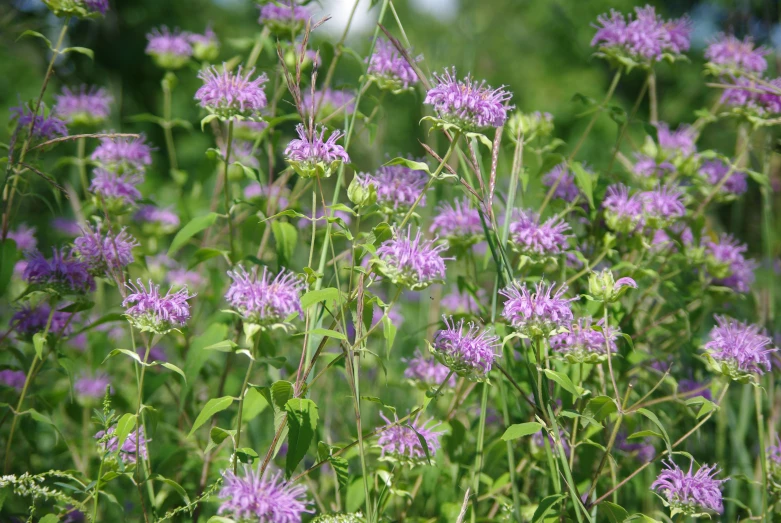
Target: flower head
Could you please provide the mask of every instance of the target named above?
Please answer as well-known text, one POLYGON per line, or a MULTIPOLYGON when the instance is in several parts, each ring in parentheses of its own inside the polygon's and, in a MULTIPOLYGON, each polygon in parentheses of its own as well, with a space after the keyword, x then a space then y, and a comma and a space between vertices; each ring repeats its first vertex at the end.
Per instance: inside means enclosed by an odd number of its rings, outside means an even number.
MULTIPOLYGON (((371 79, 375 81, 381 89, 387 89, 393 91, 399 91, 408 89, 419 80, 414 69, 392 43, 384 39, 377 39, 373 54, 365 60, 368 64, 367 73, 371 79)), ((411 58, 414 63, 422 60, 422 56, 411 58)), ((408 56, 412 56, 411 51, 408 50, 408 56)))
POLYGON ((447 249, 447 244, 434 245, 437 239, 431 240, 424 239, 419 228, 414 238, 411 234, 411 225, 406 231, 396 231, 393 238, 385 241, 377 250, 377 258, 374 263, 381 274, 391 280, 394 284, 408 287, 413 290, 423 289, 434 283, 444 280, 445 276, 445 260, 440 254, 447 249))
POLYGON ((686 473, 671 461, 666 461, 664 469, 650 487, 665 499, 665 504, 672 509, 672 514, 681 513, 689 515, 711 512, 723 513, 723 506, 721 484, 727 481, 714 479, 720 471, 715 466, 703 465, 696 473, 692 473, 693 463, 686 473))
POLYGON ((220 44, 216 34, 210 26, 207 26, 203 34, 193 33, 187 35, 188 40, 192 46, 193 56, 198 60, 209 62, 213 61, 219 56, 220 44))
POLYGON ((445 238, 451 246, 469 247, 479 242, 483 233, 482 222, 478 210, 471 206, 467 198, 463 198, 452 203, 443 203, 438 207, 429 231, 445 238))
POLYGON ((98 444, 103 452, 117 452, 119 460, 126 464, 131 464, 136 463, 136 457, 137 453, 144 461, 148 458, 148 450, 147 445, 148 441, 145 436, 145 428, 142 426, 137 429, 131 430, 124 442, 121 448, 119 448, 118 436, 113 436, 117 427, 110 427, 107 435, 105 431, 100 431, 93 437, 98 440, 109 438, 105 441, 98 444))
POLYGON ((16 371, 9 369, 0 371, 0 385, 16 389, 18 391, 22 390, 26 381, 26 374, 22 371, 16 371))
POLYGON ((310 19, 311 14, 306 7, 299 5, 298 0, 275 0, 260 6, 260 16, 258 22, 263 25, 268 25, 274 32, 287 31, 301 26, 310 19))
POLYGON ((570 171, 565 162, 557 165, 544 175, 541 182, 547 187, 553 187, 558 182, 552 197, 563 199, 568 202, 572 202, 579 196, 580 192, 575 182, 575 177, 570 171))
POLYGON ((53 249, 52 258, 47 259, 38 251, 33 251, 27 255, 27 263, 23 277, 29 284, 39 286, 60 294, 82 294, 94 290, 95 283, 87 264, 75 258, 72 253, 65 249, 53 249))
POLYGON ((745 173, 734 169, 724 162, 720 160, 709 160, 702 163, 700 170, 700 174, 704 177, 706 182, 712 186, 717 186, 725 176, 729 175, 719 190, 721 194, 738 195, 746 192, 747 188, 747 177, 745 173))
POLYGON ((91 159, 112 170, 137 170, 142 171, 146 167, 152 164, 151 147, 145 142, 145 138, 143 135, 137 138, 130 138, 120 137, 116 138, 108 137, 101 138, 99 146, 92 152, 91 159))
POLYGON ((91 272, 95 275, 102 275, 109 271, 122 270, 134 261, 132 249, 140 245, 136 240, 123 229, 115 235, 108 232, 104 235, 101 233, 100 226, 93 229, 87 226, 82 235, 74 240, 74 251, 82 261, 88 265, 91 272))
POLYGON ((126 308, 125 315, 132 324, 140 330, 163 334, 177 327, 185 324, 190 317, 190 307, 188 300, 195 296, 190 295, 186 287, 174 292, 170 288, 164 297, 160 295, 160 286, 149 281, 149 289, 147 290, 139 278, 135 284, 131 282, 126 284, 130 292, 121 304, 126 308))
POLYGON ((163 26, 159 29, 156 28, 146 35, 148 42, 145 53, 151 55, 158 66, 165 69, 175 70, 185 66, 194 52, 189 40, 189 33, 183 32, 176 28, 172 33, 167 26, 163 26))
POLYGON ((281 210, 288 208, 290 192, 286 186, 281 186, 276 184, 266 185, 262 185, 258 183, 252 183, 244 188, 244 196, 248 199, 262 199, 268 201, 273 199, 276 203, 276 208, 281 210))
POLYGON ((16 117, 17 125, 20 131, 28 131, 32 123, 32 134, 34 138, 49 140, 62 136, 68 136, 68 130, 64 121, 52 114, 46 115, 43 110, 33 118, 33 112, 25 103, 11 109, 12 119, 16 117))
POLYGON ((321 126, 318 133, 317 127, 307 131, 303 124, 298 124, 296 128, 299 138, 291 141, 285 150, 285 155, 288 162, 300 176, 308 178, 318 176, 329 177, 342 161, 347 164, 350 160, 344 148, 335 142, 345 134, 340 131, 336 130, 325 140, 325 127, 321 126))
POLYGON ((100 373, 92 375, 87 373, 83 373, 74 381, 74 392, 79 396, 86 398, 91 398, 96 399, 101 398, 105 395, 107 386, 110 386, 110 379, 106 374, 100 373))
POLYGON ((140 207, 134 215, 134 220, 143 223, 153 225, 160 228, 164 232, 172 232, 178 228, 180 224, 179 216, 171 208, 162 208, 151 205, 145 205, 140 207))
POLYGON ((531 337, 540 336, 548 337, 556 332, 559 328, 568 326, 574 321, 570 303, 577 298, 564 298, 567 288, 564 284, 555 291, 555 283, 548 285, 543 282, 537 283, 534 291, 530 292, 525 283, 521 285, 514 281, 510 286, 499 292, 508 299, 504 305, 503 316, 516 328, 531 337))
POLYGON ((51 322, 48 331, 59 336, 70 334, 72 329, 71 320, 73 314, 56 310, 52 313, 51 308, 47 303, 41 303, 34 307, 29 304, 23 305, 12 317, 11 324, 16 332, 23 337, 30 337, 36 333, 44 331, 51 315, 51 322))
POLYGON ((265 266, 262 275, 258 276, 258 267, 254 266, 250 273, 239 264, 235 270, 227 272, 233 281, 228 290, 225 297, 229 304, 239 312, 247 321, 262 325, 269 325, 282 323, 290 316, 296 314, 303 316, 300 300, 301 294, 305 287, 303 281, 293 273, 284 269, 273 278, 265 266))
POLYGON ((760 84, 753 80, 743 77, 739 77, 726 81, 731 87, 723 89, 721 101, 724 105, 764 117, 770 116, 781 113, 781 95, 778 94, 781 89, 781 78, 775 78, 760 84))
POLYGON ((370 188, 376 192, 376 202, 385 214, 392 215, 398 213, 405 213, 419 198, 418 207, 424 207, 426 203, 426 196, 423 192, 429 177, 426 172, 412 169, 402 164, 381 166, 375 173, 371 174, 364 173, 356 174, 356 183, 366 189, 370 188))
POLYGON ((345 114, 352 114, 355 110, 355 103, 356 97, 355 93, 349 91, 326 88, 328 89, 315 91, 313 96, 311 90, 305 90, 302 95, 302 105, 304 110, 307 115, 313 112, 320 118, 324 118, 338 110, 343 110, 345 114))
POLYGON ((639 441, 633 440, 629 440, 625 431, 621 430, 617 435, 615 442, 615 448, 634 457, 642 463, 648 463, 655 457, 656 451, 651 438, 645 438, 639 441))
POLYGON ((717 241, 705 240, 706 266, 709 274, 713 277, 716 284, 723 285, 741 293, 748 292, 755 278, 754 271, 758 265, 754 260, 748 259, 743 255, 748 249, 746 244, 742 244, 729 234, 722 234, 717 241))
POLYGON ((485 381, 491 369, 499 343, 499 337, 490 334, 488 330, 481 330, 479 326, 472 322, 467 325, 468 329, 464 332, 464 322, 462 318, 457 324, 451 317, 443 316, 446 328, 438 331, 430 345, 430 350, 441 363, 457 374, 473 381, 485 381))
POLYGON ((643 216, 643 202, 641 197, 637 194, 631 195, 628 188, 622 184, 615 184, 608 187, 606 195, 602 203, 607 224, 614 231, 626 233, 632 233, 642 224, 643 216))
POLYGON ((663 178, 667 175, 676 171, 675 165, 669 161, 665 160, 658 160, 645 154, 635 153, 636 161, 633 168, 634 173, 643 178, 663 178))
POLYGON ((670 225, 678 219, 684 216, 687 211, 683 202, 684 194, 677 188, 670 186, 660 186, 656 190, 644 192, 639 195, 643 202, 643 210, 646 224, 652 228, 662 228, 670 225))
POLYGON ((741 41, 733 35, 727 35, 721 32, 708 46, 705 52, 705 58, 712 64, 728 68, 751 73, 763 73, 767 67, 766 55, 771 51, 763 46, 755 47, 753 40, 748 37, 741 41))
POLYGON ((494 89, 487 85, 485 81, 478 83, 469 75, 463 80, 457 80, 456 71, 453 67, 440 75, 434 74, 436 85, 428 91, 423 103, 433 105, 441 120, 448 124, 454 125, 465 131, 476 131, 488 127, 498 127, 504 124, 507 118, 507 112, 514 107, 506 105, 513 95, 502 87, 494 89))
POLYGON ((83 0, 83 1, 87 8, 94 12, 98 12, 103 15, 105 15, 109 7, 109 0, 83 0))
POLYGON ((662 229, 656 229, 653 233, 651 244, 651 251, 656 252, 661 252, 669 248, 673 252, 678 252, 678 238, 680 238, 680 244, 687 247, 691 246, 694 242, 694 237, 691 229, 682 222, 678 222, 670 226, 668 230, 662 229), (669 234, 668 231, 672 232, 674 235, 669 234))
POLYGON ((120 207, 128 205, 133 205, 137 200, 141 198, 141 193, 136 186, 143 181, 143 175, 138 172, 130 172, 125 174, 121 174, 101 168, 95 168, 94 174, 89 191, 106 200, 110 207, 120 207))
POLYGON ((7 237, 15 242, 17 249, 23 252, 34 251, 37 245, 37 240, 35 236, 36 231, 35 227, 30 227, 24 224, 22 224, 14 230, 8 232, 7 237))
POLYGON ((65 87, 61 94, 57 95, 53 112, 69 124, 91 126, 99 124, 107 119, 110 115, 113 98, 106 89, 93 86, 89 87, 83 85, 75 91, 65 87))
POLYGON ((435 430, 440 426, 440 423, 431 424, 431 420, 421 422, 419 414, 408 426, 392 422, 380 413, 381 418, 387 423, 387 427, 379 434, 378 443, 381 449, 381 458, 417 465, 427 462, 427 455, 434 456, 441 446, 440 437, 444 432, 435 430), (428 453, 423 447, 418 435, 423 438, 428 448, 428 453))
POLYGON ((267 99, 262 86, 269 80, 265 73, 252 79, 255 72, 254 67, 244 73, 240 65, 235 73, 228 70, 226 63, 220 72, 215 66, 201 71, 198 76, 205 84, 198 89, 195 95, 201 106, 210 112, 224 118, 232 118, 236 116, 252 117, 257 116, 267 103, 267 99))
POLYGON ((515 210, 512 221, 509 227, 510 239, 512 243, 512 247, 520 253, 533 259, 539 259, 559 255, 568 247, 567 242, 572 235, 568 234, 570 227, 562 218, 553 217, 541 223, 537 214, 531 211, 515 210))
POLYGON ((260 470, 245 467, 243 476, 238 476, 231 470, 226 470, 222 473, 224 482, 218 496, 222 502, 217 514, 224 514, 241 521, 251 521, 259 523, 300 523, 304 513, 312 513, 311 502, 306 498, 307 488, 302 485, 285 482, 279 472, 261 476, 260 470))
POLYGON ((592 325, 593 319, 589 317, 584 317, 571 325, 568 332, 556 334, 550 337, 550 344, 551 348, 572 363, 597 363, 603 361, 607 354, 608 350, 613 354, 617 349, 615 343, 619 330, 611 327, 605 327, 604 320, 600 320, 596 324, 601 327, 598 331, 592 325))
POLYGON ((685 157, 693 155, 696 151, 696 132, 691 126, 685 125, 681 126, 674 131, 671 131, 667 123, 660 122, 655 125, 657 129, 657 135, 659 146, 667 153, 679 154, 685 157))
POLYGON ((630 288, 637 289, 639 285, 630 277, 623 277, 615 280, 613 273, 610 269, 604 269, 599 272, 592 272, 589 278, 589 291, 592 296, 600 301, 609 302, 613 302, 619 299, 623 293, 630 288))
POLYGON ((771 370, 770 354, 779 350, 772 346, 772 341, 760 327, 756 325, 743 323, 731 318, 719 315, 715 316, 717 324, 710 332, 708 342, 704 345, 704 349, 707 353, 717 364, 720 371, 731 378, 740 380, 753 375, 761 375, 771 370))
MULTIPOLYGON (((425 387, 439 386, 449 375, 449 369, 434 358, 427 358, 417 349, 412 359, 402 359, 407 366, 404 372, 404 377, 411 380, 420 381, 425 387)), ((455 386, 456 381, 454 376, 451 375, 447 383, 451 387, 455 386)))
POLYGON ((781 467, 781 438, 777 434, 776 440, 776 444, 768 446, 766 450, 767 457, 771 465, 771 468, 774 469, 774 475, 778 475, 781 470, 778 468, 781 467))

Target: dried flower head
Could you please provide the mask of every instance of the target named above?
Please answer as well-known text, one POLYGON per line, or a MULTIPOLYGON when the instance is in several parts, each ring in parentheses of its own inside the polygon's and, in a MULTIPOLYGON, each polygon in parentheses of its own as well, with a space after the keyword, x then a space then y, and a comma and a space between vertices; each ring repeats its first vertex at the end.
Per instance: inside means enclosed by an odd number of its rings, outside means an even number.
POLYGON ((424 239, 419 228, 414 238, 411 233, 411 225, 405 231, 396 231, 393 238, 385 241, 377 250, 377 257, 374 262, 378 272, 397 285, 407 287, 413 290, 419 290, 427 287, 433 283, 442 282, 445 277, 445 260, 440 254, 448 248, 446 243, 436 245, 437 238, 430 240, 424 239))
POLYGON ((305 284, 297 275, 284 269, 274 277, 265 266, 262 275, 258 276, 258 267, 254 266, 251 271, 247 272, 242 265, 238 265, 235 270, 227 272, 233 281, 225 296, 227 302, 243 316, 246 321, 262 325, 270 325, 283 323, 290 316, 296 314, 303 316, 303 312, 300 303, 301 292, 305 289, 305 284))
POLYGON ((719 514, 723 513, 723 505, 721 489, 721 484, 727 481, 714 479, 720 471, 714 466, 704 465, 693 474, 693 462, 686 473, 671 461, 664 462, 666 468, 658 476, 651 486, 671 510, 673 516, 678 513, 690 516, 714 512, 719 514))
POLYGON ((771 370, 770 355, 779 349, 772 346, 772 341, 759 326, 740 322, 732 318, 716 315, 717 325, 711 329, 708 341, 703 348, 714 362, 717 370, 733 379, 744 380, 771 370))
POLYGON ((267 104, 267 100, 263 87, 268 80, 268 76, 264 73, 252 79, 255 72, 254 68, 244 72, 241 65, 234 73, 227 69, 227 64, 223 63, 222 71, 213 66, 202 71, 197 75, 204 83, 195 94, 195 99, 199 101, 200 105, 211 113, 227 119, 233 118, 237 116, 248 117, 258 116, 260 112, 267 104))
POLYGON ((188 63, 190 58, 193 54, 193 50, 189 40, 189 33, 183 32, 177 28, 172 33, 166 25, 158 29, 156 28, 146 35, 148 42, 146 49, 146 54, 151 55, 158 66, 162 68, 172 70, 179 69, 188 63))
POLYGON ((308 129, 302 124, 298 124, 296 128, 299 138, 291 141, 285 149, 286 160, 300 176, 307 178, 320 176, 329 177, 338 167, 343 162, 347 164, 350 160, 344 148, 335 142, 345 134, 335 129, 328 139, 325 139, 325 126, 320 126, 318 135, 318 128, 308 129))
POLYGON ((103 236, 100 225, 93 229, 88 226, 79 237, 74 240, 74 252, 81 260, 87 264, 92 274, 97 275, 103 275, 112 271, 121 270, 131 264, 134 260, 132 249, 140 245, 133 237, 126 232, 125 228, 115 235, 109 231, 103 236))
POLYGON ((571 228, 562 218, 553 217, 540 224, 538 214, 531 211, 515 210, 509 228, 510 239, 513 249, 535 261, 542 261, 549 257, 553 257, 562 253, 568 246, 567 241, 573 235, 567 234, 571 228))
POLYGON ((381 450, 381 458, 406 464, 419 465, 427 462, 427 455, 433 457, 440 448, 440 436, 445 432, 436 430, 441 423, 430 424, 432 420, 420 421, 420 413, 408 426, 392 422, 381 413, 379 414, 387 424, 385 429, 379 434, 378 443, 381 450), (428 453, 421 445, 420 437, 426 442, 428 453))
POLYGON ((27 255, 27 265, 24 271, 24 279, 30 284, 45 290, 59 294, 83 294, 94 290, 95 283, 87 264, 75 258, 71 252, 65 249, 52 249, 52 258, 47 259, 38 251, 33 251, 27 255))
MULTIPOLYGON (((408 89, 419 80, 414 68, 410 64, 391 42, 382 38, 376 41, 374 52, 366 61, 368 63, 367 74, 380 88, 396 92, 408 89)), ((412 57, 411 49, 406 52, 414 63, 422 60, 423 56, 412 57)))
POLYGON ((149 281, 149 289, 147 290, 139 278, 136 283, 129 282, 126 285, 131 291, 123 301, 122 305, 127 308, 125 314, 131 324, 140 330, 163 334, 185 324, 190 317, 190 307, 188 300, 195 296, 188 293, 187 287, 174 292, 170 288, 164 297, 160 295, 160 286, 149 281))
POLYGON ((431 351, 440 362, 458 375, 473 381, 485 381, 491 369, 499 343, 499 337, 490 334, 488 330, 483 330, 473 322, 467 324, 468 329, 464 331, 464 319, 456 323, 451 317, 443 316, 446 328, 438 331, 429 346, 431 351))
POLYGON ((251 521, 259 523, 301 523, 303 514, 315 512, 310 508, 311 502, 306 498, 307 490, 305 486, 284 481, 280 473, 261 475, 260 469, 254 469, 245 466, 243 476, 238 476, 228 469, 222 473, 224 482, 218 496, 222 502, 217 514, 227 515, 240 521, 251 521))
POLYGON ((609 349, 612 354, 617 351, 615 341, 618 335, 618 329, 605 326, 604 319, 595 323, 600 329, 594 329, 592 317, 584 317, 571 325, 568 332, 556 334, 550 337, 550 345, 553 350, 561 355, 571 363, 588 363, 593 364, 605 361, 609 349))
POLYGON ((509 286, 499 292, 508 299, 504 304, 503 317, 523 333, 532 338, 540 336, 549 337, 562 327, 568 327, 574 321, 570 303, 577 298, 565 298, 564 294, 568 288, 564 284, 555 291, 555 283, 548 285, 543 282, 538 282, 533 292, 530 292, 525 283, 514 282, 509 286))

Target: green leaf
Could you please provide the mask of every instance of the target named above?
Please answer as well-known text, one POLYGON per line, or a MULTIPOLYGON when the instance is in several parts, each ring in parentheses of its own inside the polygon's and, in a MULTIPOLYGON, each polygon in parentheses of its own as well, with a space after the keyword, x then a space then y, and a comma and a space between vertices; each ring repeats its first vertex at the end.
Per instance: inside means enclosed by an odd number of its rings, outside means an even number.
POLYGON ((184 372, 180 368, 175 365, 168 362, 160 362, 159 365, 160 365, 179 374, 184 380, 186 382, 187 380, 184 372))
POLYGON ((599 422, 603 421, 610 415, 617 411, 617 407, 615 401, 611 398, 607 396, 598 396, 591 399, 587 404, 584 410, 584 415, 595 419, 599 422))
POLYGON ((94 60, 94 53, 91 49, 83 47, 68 47, 59 52, 63 54, 71 52, 75 52, 86 56, 93 60, 94 60))
POLYGON ((292 398, 285 405, 285 410, 288 414, 288 424, 289 428, 288 443, 288 447, 286 459, 286 475, 289 477, 306 454, 309 447, 315 435, 319 416, 317 406, 311 399, 292 398))
POLYGON ((668 453, 672 454, 672 448, 670 440, 666 430, 661 422, 655 414, 647 409, 641 408, 636 411, 650 420, 659 428, 663 435, 663 438, 666 444, 668 449, 668 453))
POLYGON ((195 235, 213 225, 219 215, 216 213, 212 212, 210 213, 193 219, 184 226, 175 236, 169 248, 167 255, 171 257, 195 235))
POLYGON ((300 335, 306 334, 333 338, 341 340, 347 340, 347 338, 344 334, 334 330, 322 328, 316 328, 300 335))
POLYGON ((87 310, 91 310, 95 304, 94 302, 82 300, 83 301, 78 301, 60 309, 57 310, 61 312, 73 313, 82 312, 87 310))
POLYGON ((17 39, 17 41, 25 37, 33 37, 41 39, 46 43, 49 49, 52 49, 52 45, 50 40, 42 34, 38 32, 31 30, 26 30, 20 34, 20 35, 17 39))
POLYGON ((405 426, 414 432, 418 439, 420 444, 424 451, 428 464, 430 465, 432 464, 430 450, 428 444, 426 440, 416 429, 412 424, 407 423, 405 426))
POLYGON ((290 265, 297 244, 298 234, 296 227, 289 223, 275 220, 272 224, 272 230, 277 247, 278 264, 284 267, 290 265))
MULTIPOLYGON (((206 350, 204 348, 226 338, 228 330, 227 324, 219 323, 211 323, 206 330, 202 334, 195 336, 187 353, 184 368, 185 375, 190 377, 190 383, 197 383, 200 372, 207 360, 214 355, 214 352, 206 350)), ((190 389, 190 385, 186 383, 180 401, 180 407, 183 408, 186 397, 190 389)))
POLYGON ((144 365, 143 361, 142 361, 140 356, 135 352, 125 349, 114 349, 109 353, 103 361, 104 364, 108 359, 120 354, 124 354, 128 356, 133 359, 140 364, 144 365))
POLYGON ((190 262, 188 266, 188 270, 192 269, 198 265, 206 261, 215 257, 222 256, 228 256, 230 251, 208 248, 203 248, 196 251, 191 257, 190 262))
POLYGON ((542 499, 539 504, 532 517, 532 523, 536 523, 542 521, 551 512, 553 508, 559 501, 565 497, 563 494, 553 494, 542 499))
POLYGON ((655 431, 647 430, 643 430, 634 433, 627 437, 627 440, 636 439, 643 439, 647 437, 657 437, 663 439, 663 435, 655 431))
POLYGON ((33 338, 33 342, 36 355, 37 355, 38 359, 43 359, 43 349, 47 342, 46 336, 41 332, 39 332, 34 334, 33 338))
POLYGON ((242 411, 242 420, 248 422, 256 417, 269 406, 267 401, 255 388, 249 388, 245 395, 242 411))
POLYGON ((209 123, 214 120, 219 118, 220 117, 214 114, 210 114, 205 117, 201 120, 201 127, 202 131, 203 131, 206 124, 209 123))
POLYGON ((571 393, 576 399, 582 396, 582 394, 566 374, 548 369, 542 369, 548 378, 554 381, 560 385, 563 389, 571 393))
POLYGON ((308 292, 301 297, 301 306, 304 311, 314 304, 326 301, 326 306, 330 307, 334 304, 340 304, 343 300, 343 295, 337 288, 326 288, 325 289, 313 290, 308 292))
POLYGON ((593 191, 594 181, 592 174, 587 171, 580 162, 573 162, 571 166, 575 179, 577 185, 585 195, 591 209, 594 209, 593 191))
POLYGON ((44 516, 39 520, 39 523, 56 523, 60 522, 60 518, 57 515, 53 514, 48 514, 44 516))
POLYGON ((403 165, 413 170, 418 171, 423 171, 429 174, 431 174, 429 166, 425 163, 416 161, 401 157, 396 157, 382 165, 384 166, 403 165))
POLYGON ((230 396, 225 396, 223 397, 209 400, 197 417, 190 432, 187 437, 189 438, 197 429, 217 413, 226 409, 233 403, 234 398, 230 396))
POLYGON ((349 481, 349 472, 348 463, 346 459, 339 457, 330 456, 328 459, 329 463, 335 472, 336 474, 340 490, 346 486, 349 481))
POLYGON ((383 327, 383 332, 386 342, 386 354, 389 355, 395 339, 397 329, 393 324, 389 316, 384 315, 382 319, 383 327))
POLYGON ((245 463, 251 463, 260 456, 257 453, 254 449, 248 447, 244 447, 236 450, 236 454, 240 462, 245 463))
POLYGON ((117 448, 121 449, 128 436, 136 425, 136 418, 135 414, 126 413, 118 420, 115 430, 115 434, 117 438, 117 448))
POLYGON ((239 345, 231 340, 224 340, 217 343, 204 347, 203 350, 216 350, 222 352, 232 352, 239 345))
POLYGON ((644 523, 663 523, 656 519, 650 517, 644 514, 637 513, 630 516, 624 520, 624 523, 635 521, 641 521, 644 523))
POLYGON ((628 516, 628 512, 622 507, 614 503, 605 501, 599 505, 599 509, 604 511, 610 523, 623 523, 628 516))
POLYGON ((507 428, 501 438, 503 441, 509 441, 537 433, 543 428, 543 425, 537 422, 526 422, 528 423, 514 424, 507 428))

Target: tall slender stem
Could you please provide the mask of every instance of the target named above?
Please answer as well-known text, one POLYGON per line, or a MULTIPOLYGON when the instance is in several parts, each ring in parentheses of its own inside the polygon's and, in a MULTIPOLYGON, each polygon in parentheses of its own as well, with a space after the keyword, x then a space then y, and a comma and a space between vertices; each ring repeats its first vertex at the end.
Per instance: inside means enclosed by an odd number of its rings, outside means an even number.
MULTIPOLYGON (((257 351, 257 349, 250 359, 243 383, 240 391, 236 432, 236 450, 240 449, 242 425, 243 408, 246 391, 253 368, 257 351)), ((238 459, 234 459, 233 466, 233 471, 236 475, 238 464, 238 459)), ((261 335, 257 332, 256 336, 258 340, 255 344, 256 349, 261 335)))
POLYGON ((173 171, 178 169, 177 157, 172 132, 172 87, 175 77, 173 73, 169 72, 161 82, 164 98, 163 117, 164 121, 162 127, 163 127, 170 168, 173 171))
POLYGON ((234 264, 236 262, 235 241, 235 235, 233 221, 231 215, 230 198, 230 194, 228 174, 230 167, 230 158, 232 150, 233 132, 234 122, 232 118, 228 125, 228 134, 226 147, 225 164, 223 183, 223 190, 225 210, 229 226, 229 236, 231 259, 234 264))
POLYGON ((488 392, 488 383, 484 381, 481 399, 481 409, 478 428, 476 454, 476 458, 472 478, 472 488, 474 492, 471 520, 474 523, 477 517, 479 485, 480 483, 480 474, 482 469, 484 458, 484 442, 488 392))
POLYGON ((652 68, 648 74, 648 78, 647 78, 649 98, 650 110, 650 123, 654 124, 658 123, 658 108, 657 89, 656 76, 654 71, 652 68))
POLYGON ((87 176, 85 155, 86 153, 86 140, 83 136, 77 139, 77 163, 80 180, 85 199, 88 199, 89 188, 89 184, 87 176))
POLYGON ((763 411, 762 387, 754 387, 756 416, 758 430, 759 444, 762 478, 762 522, 767 521, 768 511, 768 473, 765 436, 765 423, 763 411))

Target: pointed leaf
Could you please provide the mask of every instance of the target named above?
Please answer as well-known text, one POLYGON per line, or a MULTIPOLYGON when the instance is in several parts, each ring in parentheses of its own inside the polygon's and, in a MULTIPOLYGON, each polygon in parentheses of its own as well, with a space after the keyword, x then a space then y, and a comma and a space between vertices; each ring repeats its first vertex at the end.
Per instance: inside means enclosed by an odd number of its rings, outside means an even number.
POLYGON ((230 396, 225 396, 223 397, 209 400, 197 417, 190 432, 187 437, 189 438, 196 430, 213 416, 213 415, 226 409, 233 403, 234 398, 230 396))

